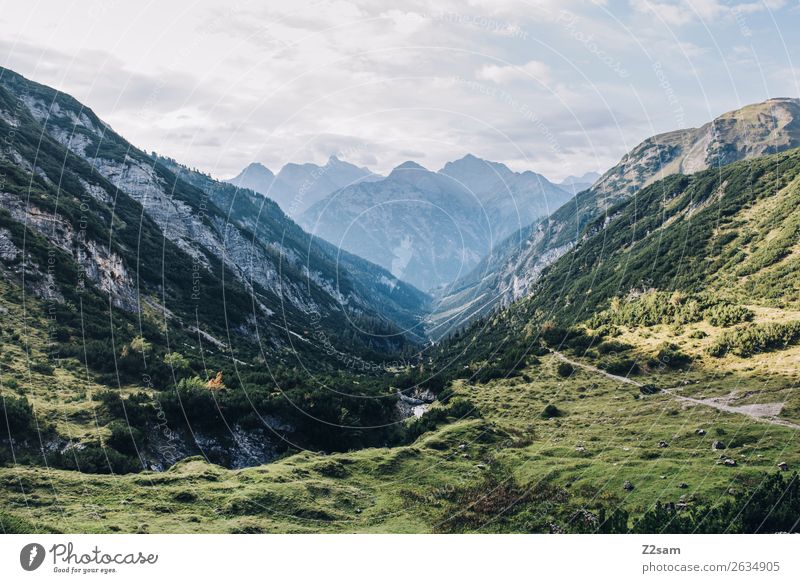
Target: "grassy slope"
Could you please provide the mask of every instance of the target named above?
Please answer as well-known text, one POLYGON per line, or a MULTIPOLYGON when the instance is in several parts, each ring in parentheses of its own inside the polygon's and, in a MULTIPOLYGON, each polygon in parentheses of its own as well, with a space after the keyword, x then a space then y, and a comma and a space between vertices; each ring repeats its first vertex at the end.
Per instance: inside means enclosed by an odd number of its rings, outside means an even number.
MULTIPOLYGON (((795 468, 800 462, 795 430, 679 401, 665 394, 636 399, 636 388, 581 369, 566 380, 555 374, 556 358, 549 356, 525 372, 528 380, 501 380, 475 386, 458 382, 457 393, 469 397, 483 413, 484 419, 453 420, 408 446, 389 449, 369 449, 332 456, 303 452, 266 466, 230 471, 194 458, 181 462, 167 472, 117 476, 86 475, 73 472, 21 467, 0 469, 2 505, 10 515, 43 528, 80 532, 424 532, 447 529, 459 490, 482 485, 490 473, 499 482, 512 479, 527 490, 552 485, 569 498, 561 507, 542 506, 544 518, 564 522, 564 509, 600 503, 639 514, 657 500, 676 501, 683 495, 696 502, 720 500, 731 488, 740 489, 784 460, 795 468), (715 464, 720 452, 711 451, 712 439, 729 443, 725 453, 738 461, 736 468, 715 464), (539 414, 547 403, 554 403, 566 414, 546 421, 539 414), (621 486, 628 479, 636 486, 629 494, 621 486), (699 426, 708 432, 703 438, 694 433, 699 426), (658 448, 659 439, 669 442, 669 448, 658 448)), ((689 389, 704 392, 760 390, 765 379, 733 367, 720 378, 700 369, 687 373, 658 373, 657 380, 663 386, 683 386, 683 380, 707 379, 689 389)), ((521 530, 518 524, 508 527, 490 522, 480 526, 485 530, 521 530)))

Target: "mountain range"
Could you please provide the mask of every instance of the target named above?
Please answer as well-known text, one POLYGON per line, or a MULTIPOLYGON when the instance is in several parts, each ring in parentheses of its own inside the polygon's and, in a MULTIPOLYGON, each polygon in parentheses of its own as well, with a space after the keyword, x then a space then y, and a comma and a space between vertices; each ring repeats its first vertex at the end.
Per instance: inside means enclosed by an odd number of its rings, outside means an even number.
POLYGON ((433 172, 412 161, 397 166, 386 178, 355 183, 332 193, 299 216, 298 221, 310 233, 348 251, 360 255, 389 270, 397 277, 425 290, 446 286, 470 270, 503 238, 539 217, 546 216, 570 198, 569 194, 539 174, 530 171, 514 172, 504 165, 468 155, 433 172))
POLYGON ((325 165, 321 166, 311 163, 289 163, 283 166, 277 175, 260 163, 252 163, 246 167, 236 176, 226 181, 235 186, 260 193, 275 201, 288 216, 294 218, 331 193, 347 186, 364 181, 381 180, 381 176, 374 174, 366 168, 356 166, 341 160, 335 156, 331 156, 325 165))

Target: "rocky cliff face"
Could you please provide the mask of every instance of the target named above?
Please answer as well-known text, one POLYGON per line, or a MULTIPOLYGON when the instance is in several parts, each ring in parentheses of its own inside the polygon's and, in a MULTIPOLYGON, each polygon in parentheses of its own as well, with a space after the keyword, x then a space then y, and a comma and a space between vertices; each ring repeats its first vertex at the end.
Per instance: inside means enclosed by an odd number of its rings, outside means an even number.
MULTIPOLYGON (((25 225, 69 255, 89 283, 111 297, 114 305, 134 312, 144 296, 171 291, 168 280, 178 275, 178 265, 190 271, 193 280, 215 289, 221 279, 252 298, 253 314, 231 312, 233 329, 253 331, 252 317, 262 320, 262 331, 273 346, 286 342, 290 333, 302 333, 313 325, 329 329, 335 339, 351 324, 370 319, 396 331, 387 349, 398 348, 408 341, 404 331, 416 327, 413 335, 420 336, 419 318, 428 298, 378 267, 349 258, 340 264, 327 247, 314 242, 271 202, 247 190, 237 195, 236 189, 202 176, 202 189, 188 180, 182 166, 149 156, 131 145, 76 100, 3 69, 0 73, 2 95, 0 124, 9 135, 3 151, 4 166, 16 179, 17 189, 1 189, 0 195, 11 220, 25 225), (174 265, 157 265, 163 258, 135 248, 143 241, 157 245, 159 239, 172 250, 174 265), (41 196, 26 196, 24 175, 35 177, 41 196), (138 239, 128 239, 129 230, 139 227, 138 239), (82 214, 87 215, 89 228, 81 226, 82 214), (272 315, 282 313, 282 322, 272 322, 272 315), (239 212, 234 214, 221 210, 231 205, 239 212), (35 133, 40 133, 42 143, 37 146, 35 133), (239 200, 250 205, 244 213, 239 200), (132 213, 122 220, 121 209, 132 213)), ((174 305, 164 313, 174 317, 188 306, 174 305)), ((353 332, 363 338, 357 342, 373 342, 367 329, 353 332)))
POLYGON ((572 248, 585 226, 617 203, 633 195, 640 189, 666 176, 676 173, 692 174, 705 169, 724 166, 736 161, 794 148, 800 146, 800 99, 779 98, 752 105, 727 113, 700 127, 661 134, 647 139, 626 154, 618 164, 603 174, 590 189, 580 193, 548 217, 520 230, 501 243, 472 271, 435 299, 436 308, 429 317, 428 327, 440 335, 499 305, 506 305, 526 295, 545 268, 572 248))

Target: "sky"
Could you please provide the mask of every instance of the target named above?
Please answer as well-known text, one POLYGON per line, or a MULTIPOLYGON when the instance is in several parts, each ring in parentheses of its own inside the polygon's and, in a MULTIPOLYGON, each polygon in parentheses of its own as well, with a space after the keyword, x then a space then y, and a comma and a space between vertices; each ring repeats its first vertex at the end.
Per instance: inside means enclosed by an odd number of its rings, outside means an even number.
POLYGON ((435 170, 467 153, 505 163, 516 171, 535 170, 555 180, 609 168, 641 140, 656 133, 700 125, 729 110, 772 97, 800 97, 800 2, 796 0, 475 0, 333 1, 126 2, 115 0, 0 2, 0 64, 76 97, 137 147, 155 151, 222 178, 233 176, 250 162, 259 161, 275 171, 286 162, 325 162, 331 154, 382 173, 409 159, 435 170))

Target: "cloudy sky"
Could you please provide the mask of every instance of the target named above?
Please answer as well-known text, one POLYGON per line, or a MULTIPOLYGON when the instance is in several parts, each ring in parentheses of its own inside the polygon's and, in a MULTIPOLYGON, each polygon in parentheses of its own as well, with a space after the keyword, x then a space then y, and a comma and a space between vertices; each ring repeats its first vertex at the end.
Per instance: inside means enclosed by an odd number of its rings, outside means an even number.
POLYGON ((506 163, 516 170, 534 169, 554 179, 609 167, 641 139, 658 132, 699 125, 726 111, 771 97, 800 95, 800 3, 796 0, 483 0, 325 1, 213 2, 33 1, 0 2, 0 64, 76 96, 137 146, 167 155, 219 177, 229 177, 253 160, 277 170, 285 161, 325 161, 330 154, 384 172, 410 158, 433 170, 467 153, 506 163))

